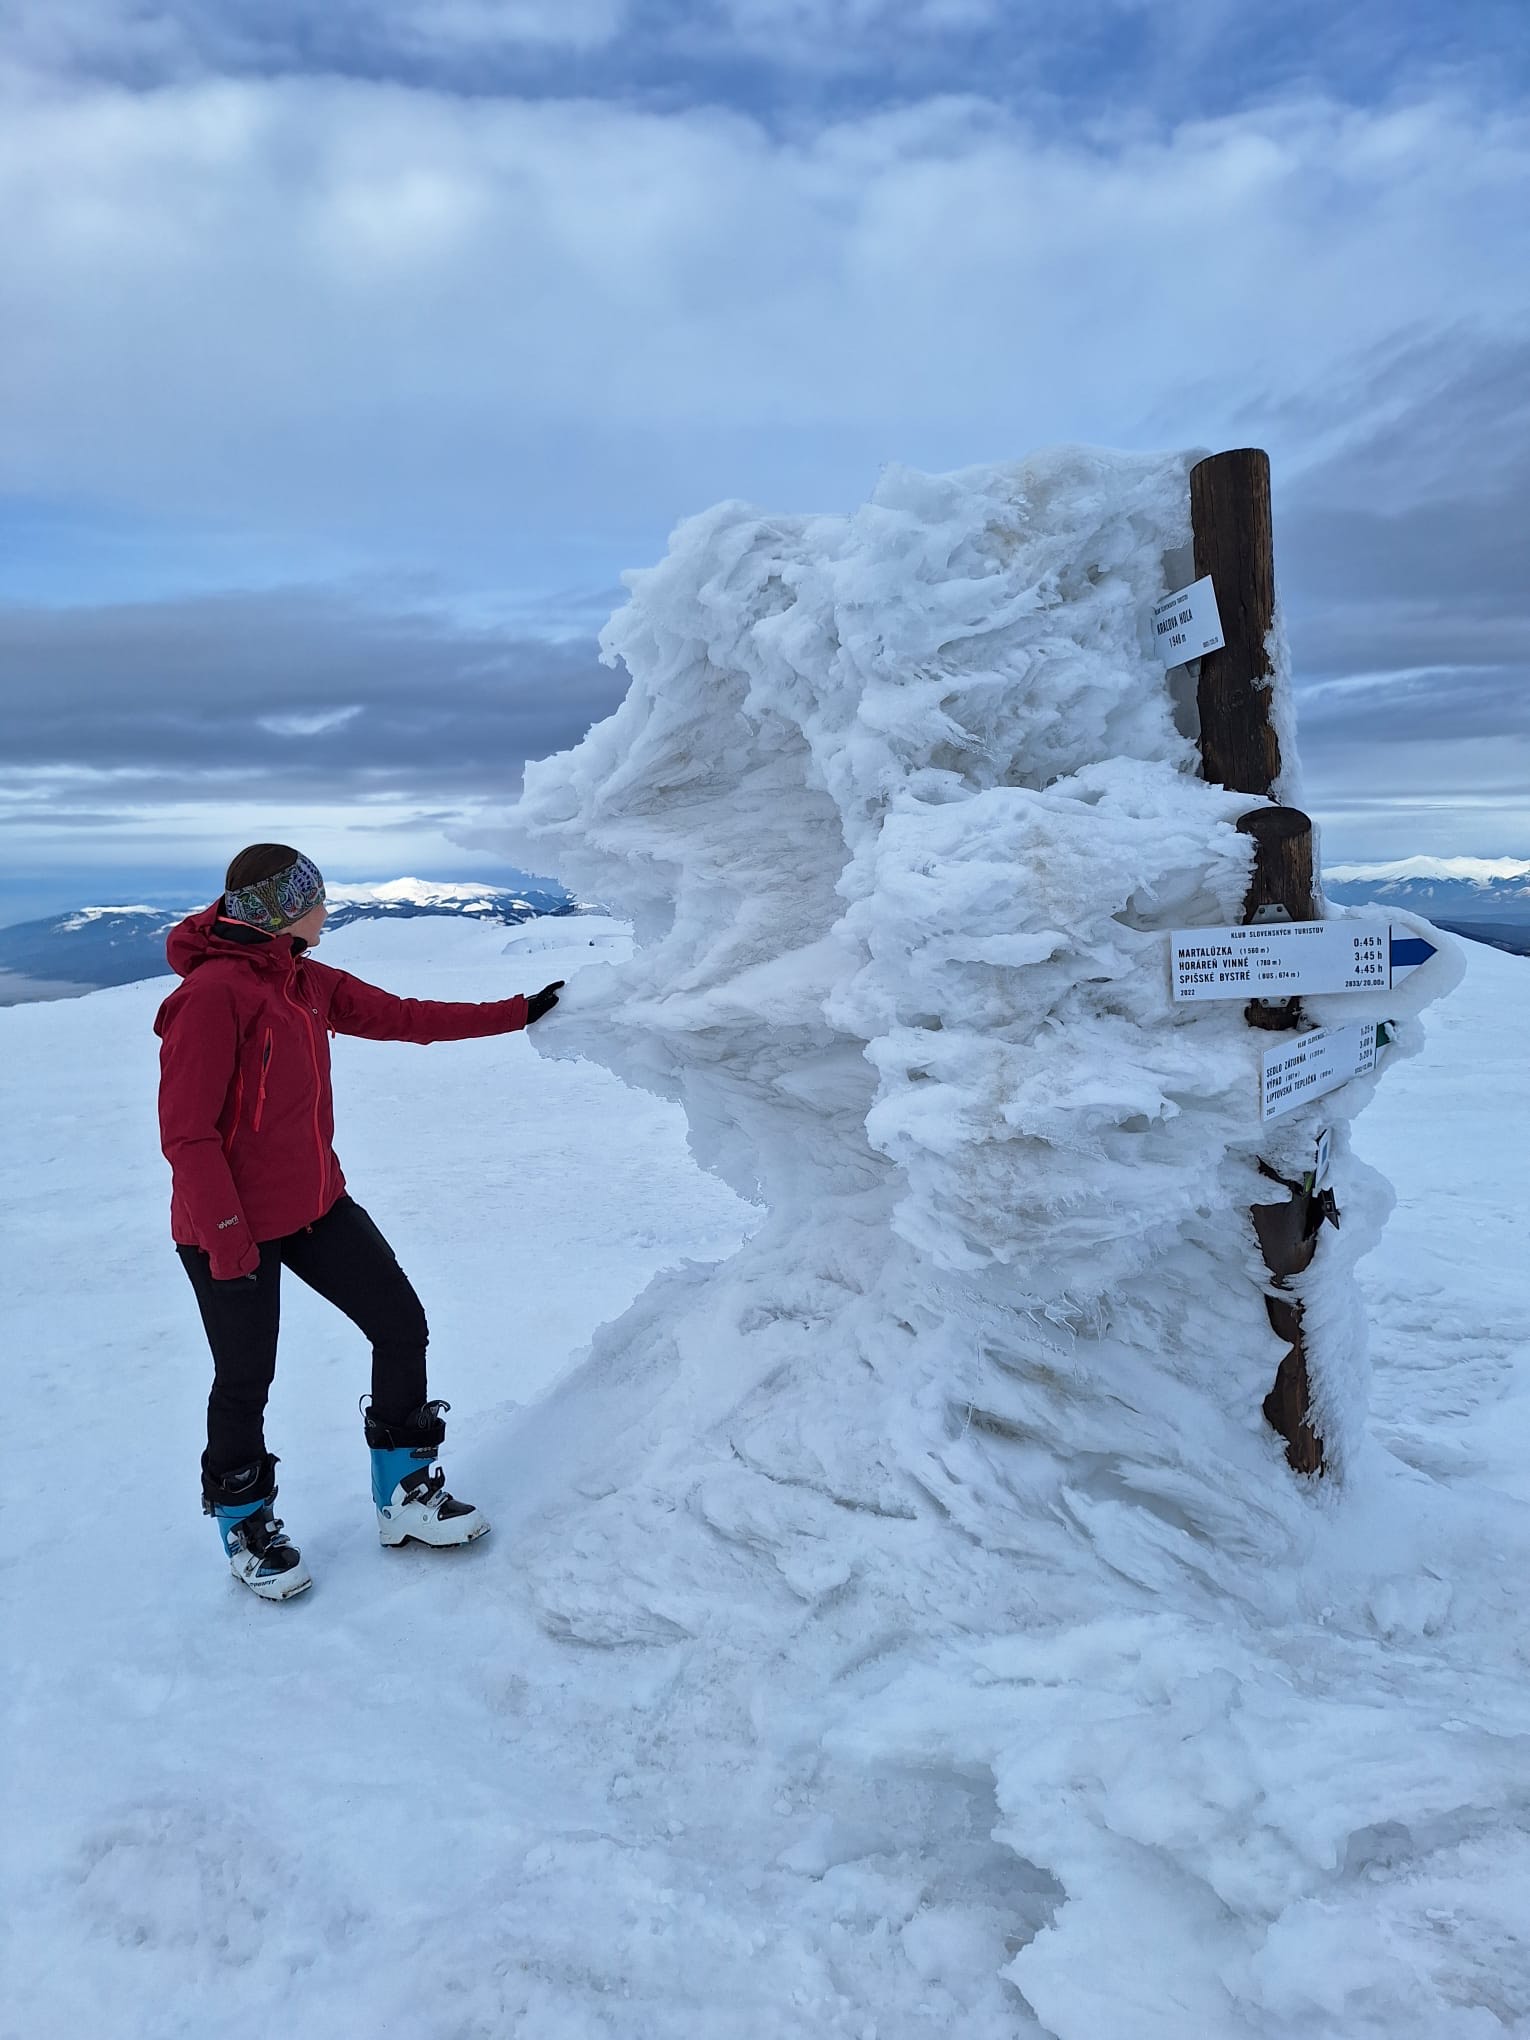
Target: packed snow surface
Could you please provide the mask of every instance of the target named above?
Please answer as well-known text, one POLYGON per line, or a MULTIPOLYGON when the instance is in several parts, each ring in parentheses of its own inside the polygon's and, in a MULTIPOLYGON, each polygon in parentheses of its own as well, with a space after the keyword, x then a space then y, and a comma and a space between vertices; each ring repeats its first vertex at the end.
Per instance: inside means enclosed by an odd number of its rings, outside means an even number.
MULTIPOLYGON (((85 1000, 50 1032, 31 1011, 5 1014, 35 1166, 18 1186, 23 1350, 36 1354, 36 1489, 85 1498, 65 1524, 29 1511, 8 1547, 28 1628, 15 1700, 30 1763, 8 1832, 39 1837, 14 1893, 20 2005, 76 2030, 158 2033, 400 2031, 440 2036, 1122 2040, 1490 2035, 1530 2018, 1521 1922, 1530 1914, 1530 1722, 1524 1697, 1526 1306, 1511 1110, 1524 1102, 1522 964, 1491 956, 1441 1017, 1444 1063, 1416 1017, 1461 971, 1452 943, 1383 1000, 1313 1000, 1314 1019, 1393 1018, 1400 1033, 1379 1074, 1261 1128, 1258 1051, 1240 1008, 1171 1005, 1166 931, 1236 918, 1248 877, 1241 797, 1198 780, 1188 703, 1147 642, 1151 602, 1186 578, 1186 462, 1064 451, 1019 466, 935 479, 892 469, 853 518, 778 518, 732 503, 684 526, 607 633, 634 678, 623 708, 573 752, 528 770, 515 851, 632 915, 631 956, 571 922, 566 953, 467 927, 348 928, 329 953, 402 990, 497 993, 567 976, 564 1004, 525 1038, 427 1051, 340 1042, 341 1107, 368 1100, 343 1159, 435 1307, 434 1389, 453 1398, 452 1481, 496 1517, 499 1536, 458 1561, 369 1547, 354 1420, 355 1338, 298 1297, 271 1434, 318 1590, 288 1611, 241 1602, 192 1503, 203 1363, 183 1277, 155 1232, 149 1052, 117 1049, 138 991, 85 1000), (1332 1130, 1340 1212, 1302 1286, 1328 1479, 1299 1481, 1259 1412, 1279 1358, 1247 1207, 1310 1166, 1320 1125, 1332 1130), (129 1508, 136 1600, 102 1555, 107 1498, 142 1465, 164 1506, 129 1508), (1383 1379, 1369 1414, 1367 1318, 1383 1379)), ((1274 705, 1297 794, 1282 650, 1274 705)))
MULTIPOLYGON (((1359 1132, 1367 1157, 1399 1185, 1399 1206, 1360 1274, 1375 1344, 1374 1433, 1339 1508, 1319 1508, 1297 1552, 1269 1543, 1288 1612, 1263 1636, 1241 1603, 1219 1629, 1203 1611, 1194 1658, 1171 1653, 1185 1599, 1135 1591, 1058 1653, 1058 1607, 1016 1616, 1024 1559, 1005 1600, 946 1626, 947 1531, 912 1495, 884 1517, 792 1488, 819 1508, 794 1545, 805 1595, 785 1583, 777 1489, 711 1483, 718 1567, 768 1645, 746 1665, 661 1539, 591 1563, 578 1512, 600 1506, 589 1463, 636 1464, 628 1426, 654 1398, 610 1337, 592 1364, 585 1343, 661 1270, 688 1295, 759 1220, 686 1156, 681 1115, 586 1063, 538 1060, 531 1035, 427 1049, 336 1041, 341 1157, 430 1309, 434 1390, 453 1400, 446 1464, 455 1487, 491 1513, 495 1534, 465 1554, 384 1553, 375 1542, 356 1404, 368 1374, 361 1339, 293 1282, 268 1435, 282 1458, 280 1508, 318 1576, 315 1591, 283 1609, 259 1605, 229 1580, 196 1495, 208 1358, 165 1224, 168 1177, 155 1145, 153 1021, 162 981, 0 1014, 0 1106, 15 1161, 0 1181, 9 1346, 23 1390, 7 1451, 0 2033, 8 2040, 329 2040, 358 2033, 440 2040, 738 2040, 1041 2034, 1002 1970, 1060 1903, 1065 1872, 1028 1868, 1031 1820, 1059 1828, 1108 1783, 1119 1851, 1142 1864, 1075 1975, 1076 2007, 1053 2027, 1104 2040, 1186 2002, 1169 1960, 1198 1935, 1222 1952, 1262 1938, 1262 2005, 1181 2018, 1175 2040, 1257 2032, 1336 2040, 1383 2030, 1368 2005, 1410 1990, 1393 2035, 1502 2037, 1530 2020, 1523 1589, 1530 1549, 1530 1377, 1523 1182, 1530 965, 1473 945, 1466 984, 1440 1011, 1423 1054, 1387 1077, 1359 1132), (612 1564, 678 1621, 659 1641, 604 1648, 551 1633, 545 1615, 548 1528, 563 1522, 566 1566, 609 1595, 612 1564), (899 1538, 904 1600, 873 1628, 807 1568, 859 1562, 864 1528, 899 1538), (1270 1817, 1292 1834, 1285 1909, 1213 1901, 1207 1875, 1270 1879, 1270 1817), (994 1757, 1019 1741, 1044 1777, 1013 1798, 994 1757)), ((327 959, 412 996, 499 997, 587 964, 590 923, 526 968, 501 928, 419 919, 354 925, 324 944, 327 959)), ((804 1410, 799 1435, 842 1457, 830 1423, 804 1410)), ((1122 1523, 1121 1552, 1139 1566, 1152 1546, 1122 1523)), ((705 1422, 699 1398, 674 1444, 705 1422)))

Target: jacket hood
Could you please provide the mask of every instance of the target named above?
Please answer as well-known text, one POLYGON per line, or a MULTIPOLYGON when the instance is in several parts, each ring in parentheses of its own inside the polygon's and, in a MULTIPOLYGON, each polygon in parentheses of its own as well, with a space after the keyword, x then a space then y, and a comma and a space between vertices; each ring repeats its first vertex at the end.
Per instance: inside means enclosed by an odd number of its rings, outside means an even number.
POLYGON ((219 931, 226 926, 221 900, 175 924, 166 938, 166 955, 171 968, 184 979, 196 968, 211 959, 232 959, 248 963, 252 968, 287 970, 294 952, 294 939, 286 934, 255 941, 227 936, 219 931))

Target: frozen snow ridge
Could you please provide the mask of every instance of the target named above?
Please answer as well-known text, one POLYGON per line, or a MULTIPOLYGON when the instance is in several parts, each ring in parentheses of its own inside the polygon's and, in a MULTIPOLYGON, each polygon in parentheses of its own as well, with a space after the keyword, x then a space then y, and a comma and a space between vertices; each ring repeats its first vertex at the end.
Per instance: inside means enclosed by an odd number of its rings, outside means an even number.
MULTIPOLYGON (((991 1781, 1013 1879, 985 1887, 1005 1937, 964 2002, 972 2034, 1044 2031, 1066 2040, 1302 2033, 1485 2033, 1480 2023, 1419 2025, 1420 1979, 1400 1974, 1375 1929, 1376 1835, 1395 1825, 1460 1841, 1491 1825, 1491 1724, 1444 1742, 1426 1668, 1389 1705, 1397 1740, 1375 1748, 1373 1579, 1346 1571, 1344 1513, 1365 1483, 1366 1349, 1352 1271, 1386 1216, 1387 1186, 1351 1155, 1346 1129, 1374 1079, 1261 1129, 1255 1036, 1240 1008, 1171 1005, 1164 931, 1238 918, 1250 850, 1233 823, 1252 802, 1197 777, 1192 712, 1157 665, 1145 624, 1153 600, 1186 577, 1189 460, 1063 449, 1014 465, 934 478, 894 468, 852 517, 781 517, 729 502, 682 526, 603 640, 633 675, 624 705, 572 752, 528 767, 512 847, 633 917, 635 955, 582 972, 537 1049, 591 1058, 684 1107, 697 1160, 765 1208, 759 1231, 729 1264, 659 1277, 543 1415, 551 1435, 597 1440, 524 1556, 529 1592, 555 1636, 673 1653, 668 1699, 698 1742, 750 1731, 823 1810, 826 1863, 890 1776, 991 1781), (1264 1195, 1259 1156, 1299 1176, 1320 1124, 1333 1127, 1342 1232, 1328 1231, 1305 1287, 1316 1400, 1333 1476, 1321 1489, 1297 1482, 1259 1411, 1279 1360, 1247 1207, 1264 1195)), ((1454 980, 1446 949, 1379 1006, 1417 1046, 1416 1013, 1454 980)), ((1410 1586, 1402 1622, 1426 1632, 1439 1609, 1410 1586)))

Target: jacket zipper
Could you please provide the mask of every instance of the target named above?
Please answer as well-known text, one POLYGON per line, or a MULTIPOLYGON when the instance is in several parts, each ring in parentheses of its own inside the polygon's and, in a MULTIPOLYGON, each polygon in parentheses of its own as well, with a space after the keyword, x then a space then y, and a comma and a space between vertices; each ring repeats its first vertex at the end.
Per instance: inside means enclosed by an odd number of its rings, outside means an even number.
POLYGON ((244 1085, 242 1069, 236 1076, 235 1095, 235 1110, 232 1122, 223 1142, 223 1148, 225 1155, 229 1153, 239 1126, 241 1117, 244 1085))
POLYGON ((252 1130, 258 1132, 261 1126, 266 1095, 268 1074, 272 1056, 272 1032, 268 1026, 265 1033, 261 1062, 261 1075, 255 1110, 252 1122, 252 1130))
POLYGON ((328 1180, 323 1143, 319 1122, 321 1086, 311 1011, 294 996, 292 976, 284 982, 284 995, 293 1007, 303 1013, 307 1027, 311 1062, 315 1083, 312 1119, 319 1174, 319 1203, 322 1208, 328 1180))

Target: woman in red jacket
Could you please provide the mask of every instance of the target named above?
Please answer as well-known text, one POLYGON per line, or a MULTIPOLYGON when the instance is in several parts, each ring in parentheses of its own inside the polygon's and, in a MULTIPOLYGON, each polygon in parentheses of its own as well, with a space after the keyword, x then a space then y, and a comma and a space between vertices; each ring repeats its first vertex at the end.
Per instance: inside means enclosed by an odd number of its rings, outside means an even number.
POLYGON ((372 1344, 372 1388, 365 1426, 381 1542, 457 1546, 484 1535, 490 1526, 479 1510, 448 1495, 437 1459, 447 1404, 427 1400, 426 1321, 419 1300, 378 1228, 348 1194, 335 1151, 328 1040, 333 1033, 425 1043, 518 1031, 556 1006, 561 980, 533 995, 477 1004, 401 999, 311 959, 327 914, 322 877, 314 865, 289 846, 260 844, 233 859, 221 901, 177 924, 167 940, 167 959, 184 981, 160 1008, 154 1028, 161 1041, 161 1143, 173 1170, 171 1230, 197 1298, 215 1364, 202 1473, 204 1510, 215 1518, 234 1576, 266 1599, 287 1599, 311 1585, 311 1576, 274 1514, 276 1460, 266 1449, 262 1420, 276 1362, 282 1266, 350 1316, 372 1344))

